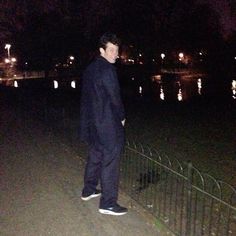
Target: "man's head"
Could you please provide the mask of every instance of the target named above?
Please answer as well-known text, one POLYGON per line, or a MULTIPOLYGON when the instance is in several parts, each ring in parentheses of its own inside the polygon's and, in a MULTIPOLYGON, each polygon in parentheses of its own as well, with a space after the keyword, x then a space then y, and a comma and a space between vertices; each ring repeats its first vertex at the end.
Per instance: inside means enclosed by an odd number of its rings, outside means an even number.
POLYGON ((108 62, 112 63, 116 63, 115 62, 118 57, 118 53, 120 41, 115 34, 109 33, 104 33, 106 34, 102 35, 99 41, 99 45, 100 55, 105 58, 108 62))

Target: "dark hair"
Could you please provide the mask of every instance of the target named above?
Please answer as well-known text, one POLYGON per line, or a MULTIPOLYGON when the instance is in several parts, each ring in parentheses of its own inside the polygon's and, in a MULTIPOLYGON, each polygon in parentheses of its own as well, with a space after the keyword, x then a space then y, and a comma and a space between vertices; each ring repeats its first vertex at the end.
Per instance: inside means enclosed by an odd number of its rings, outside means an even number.
POLYGON ((99 42, 99 48, 107 49, 106 48, 108 42, 109 42, 115 45, 119 46, 120 44, 120 40, 115 34, 108 32, 106 33, 105 33, 100 37, 99 42))

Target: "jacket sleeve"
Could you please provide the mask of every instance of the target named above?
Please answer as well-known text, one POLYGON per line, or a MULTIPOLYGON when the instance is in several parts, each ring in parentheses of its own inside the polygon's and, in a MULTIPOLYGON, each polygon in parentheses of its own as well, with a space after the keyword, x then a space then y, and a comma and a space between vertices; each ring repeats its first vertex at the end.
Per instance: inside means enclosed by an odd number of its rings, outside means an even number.
POLYGON ((104 74, 102 77, 102 83, 107 94, 108 95, 112 105, 115 113, 121 121, 125 119, 125 115, 124 108, 121 98, 120 91, 120 87, 118 82, 117 75, 115 69, 111 68, 109 68, 104 74))

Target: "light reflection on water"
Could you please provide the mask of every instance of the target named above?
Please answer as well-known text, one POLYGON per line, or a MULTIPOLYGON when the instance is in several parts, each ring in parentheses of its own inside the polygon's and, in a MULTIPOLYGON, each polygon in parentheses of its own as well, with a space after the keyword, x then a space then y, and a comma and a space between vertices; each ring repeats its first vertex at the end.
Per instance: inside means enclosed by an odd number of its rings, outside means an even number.
POLYGON ((232 95, 233 99, 236 99, 236 80, 233 80, 232 83, 232 95))
POLYGON ((202 80, 200 77, 197 82, 198 90, 198 94, 201 95, 202 85, 202 80))
POLYGON ((236 99, 236 80, 232 80, 232 84, 231 89, 230 87, 230 83, 226 82, 223 82, 223 86, 220 81, 214 80, 210 80, 206 76, 202 75, 175 75, 166 76, 156 75, 151 77, 152 85, 152 91, 155 98, 164 101, 164 100, 168 101, 170 100, 175 101, 179 101, 179 102, 188 100, 194 97, 199 97, 216 93, 218 93, 222 95, 232 94, 233 99, 236 99), (231 93, 230 89, 233 91, 231 93))
MULTIPOLYGON (((137 76, 133 76, 129 79, 133 82, 131 88, 133 96, 137 95, 141 97, 152 96, 155 100, 164 101, 186 101, 194 97, 199 97, 216 93, 221 96, 228 96, 235 100, 236 100, 236 79, 226 80, 219 80, 209 79, 206 75, 197 75, 157 75, 151 76, 151 80, 138 80, 137 76)), ((3 80, 1 78, 0 83, 6 86, 11 86, 16 88, 21 87, 21 79, 3 80)), ((53 86, 56 90, 59 86, 62 90, 65 86, 65 83, 61 81, 57 80, 53 80, 53 86)), ((73 79, 66 82, 70 83, 70 87, 74 89, 78 87, 73 79)))

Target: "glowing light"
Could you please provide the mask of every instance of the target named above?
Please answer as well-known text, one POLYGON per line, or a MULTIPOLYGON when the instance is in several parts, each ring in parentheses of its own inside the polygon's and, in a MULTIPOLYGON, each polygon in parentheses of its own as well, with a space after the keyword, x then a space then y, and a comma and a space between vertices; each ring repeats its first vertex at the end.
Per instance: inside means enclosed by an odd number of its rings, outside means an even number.
POLYGON ((163 90, 162 85, 160 88, 160 99, 163 100, 165 99, 164 91, 163 90))
POLYGON ((18 87, 18 83, 15 79, 14 83, 14 87, 17 88, 18 87))
POLYGON ((73 81, 71 81, 71 86, 72 88, 76 88, 76 83, 73 79, 73 81))
POLYGON ((164 59, 165 58, 165 54, 163 53, 161 53, 161 58, 164 59))
POLYGON ((134 60, 132 59, 128 59, 128 62, 132 62, 130 63, 134 64, 134 60))
POLYGON ((233 96, 232 94, 233 99, 236 99, 236 80, 233 80, 232 83, 232 90, 233 96))
POLYGON ((233 80, 232 83, 232 88, 236 89, 236 80, 233 80))
POLYGON ((200 77, 197 82, 198 86, 198 88, 202 88, 202 82, 200 77))
POLYGON ((58 81, 55 80, 53 81, 54 89, 56 89, 58 88, 58 81))
POLYGON ((16 62, 17 61, 16 58, 12 57, 14 58, 11 58, 11 62, 16 62))
POLYGON ((201 95, 202 85, 202 81, 200 77, 197 81, 198 90, 198 94, 201 95))
POLYGON ((151 77, 151 79, 153 82, 156 81, 161 81, 161 75, 155 75, 151 77))
POLYGON ((70 60, 74 60, 75 59, 74 56, 70 56, 69 58, 70 60))
POLYGON ((143 91, 142 86, 139 86, 139 94, 142 94, 143 91))
POLYGON ((180 62, 184 57, 184 54, 182 53, 183 52, 179 53, 179 58, 180 62))
POLYGON ((182 101, 183 99, 181 88, 180 87, 177 97, 178 101, 182 101))
POLYGON ((11 45, 12 44, 5 44, 5 49, 10 49, 11 45))
POLYGON ((5 63, 10 63, 10 61, 7 57, 5 60, 5 63))
POLYGON ((5 44, 5 49, 7 49, 8 54, 8 58, 10 58, 10 52, 11 44, 5 44))

